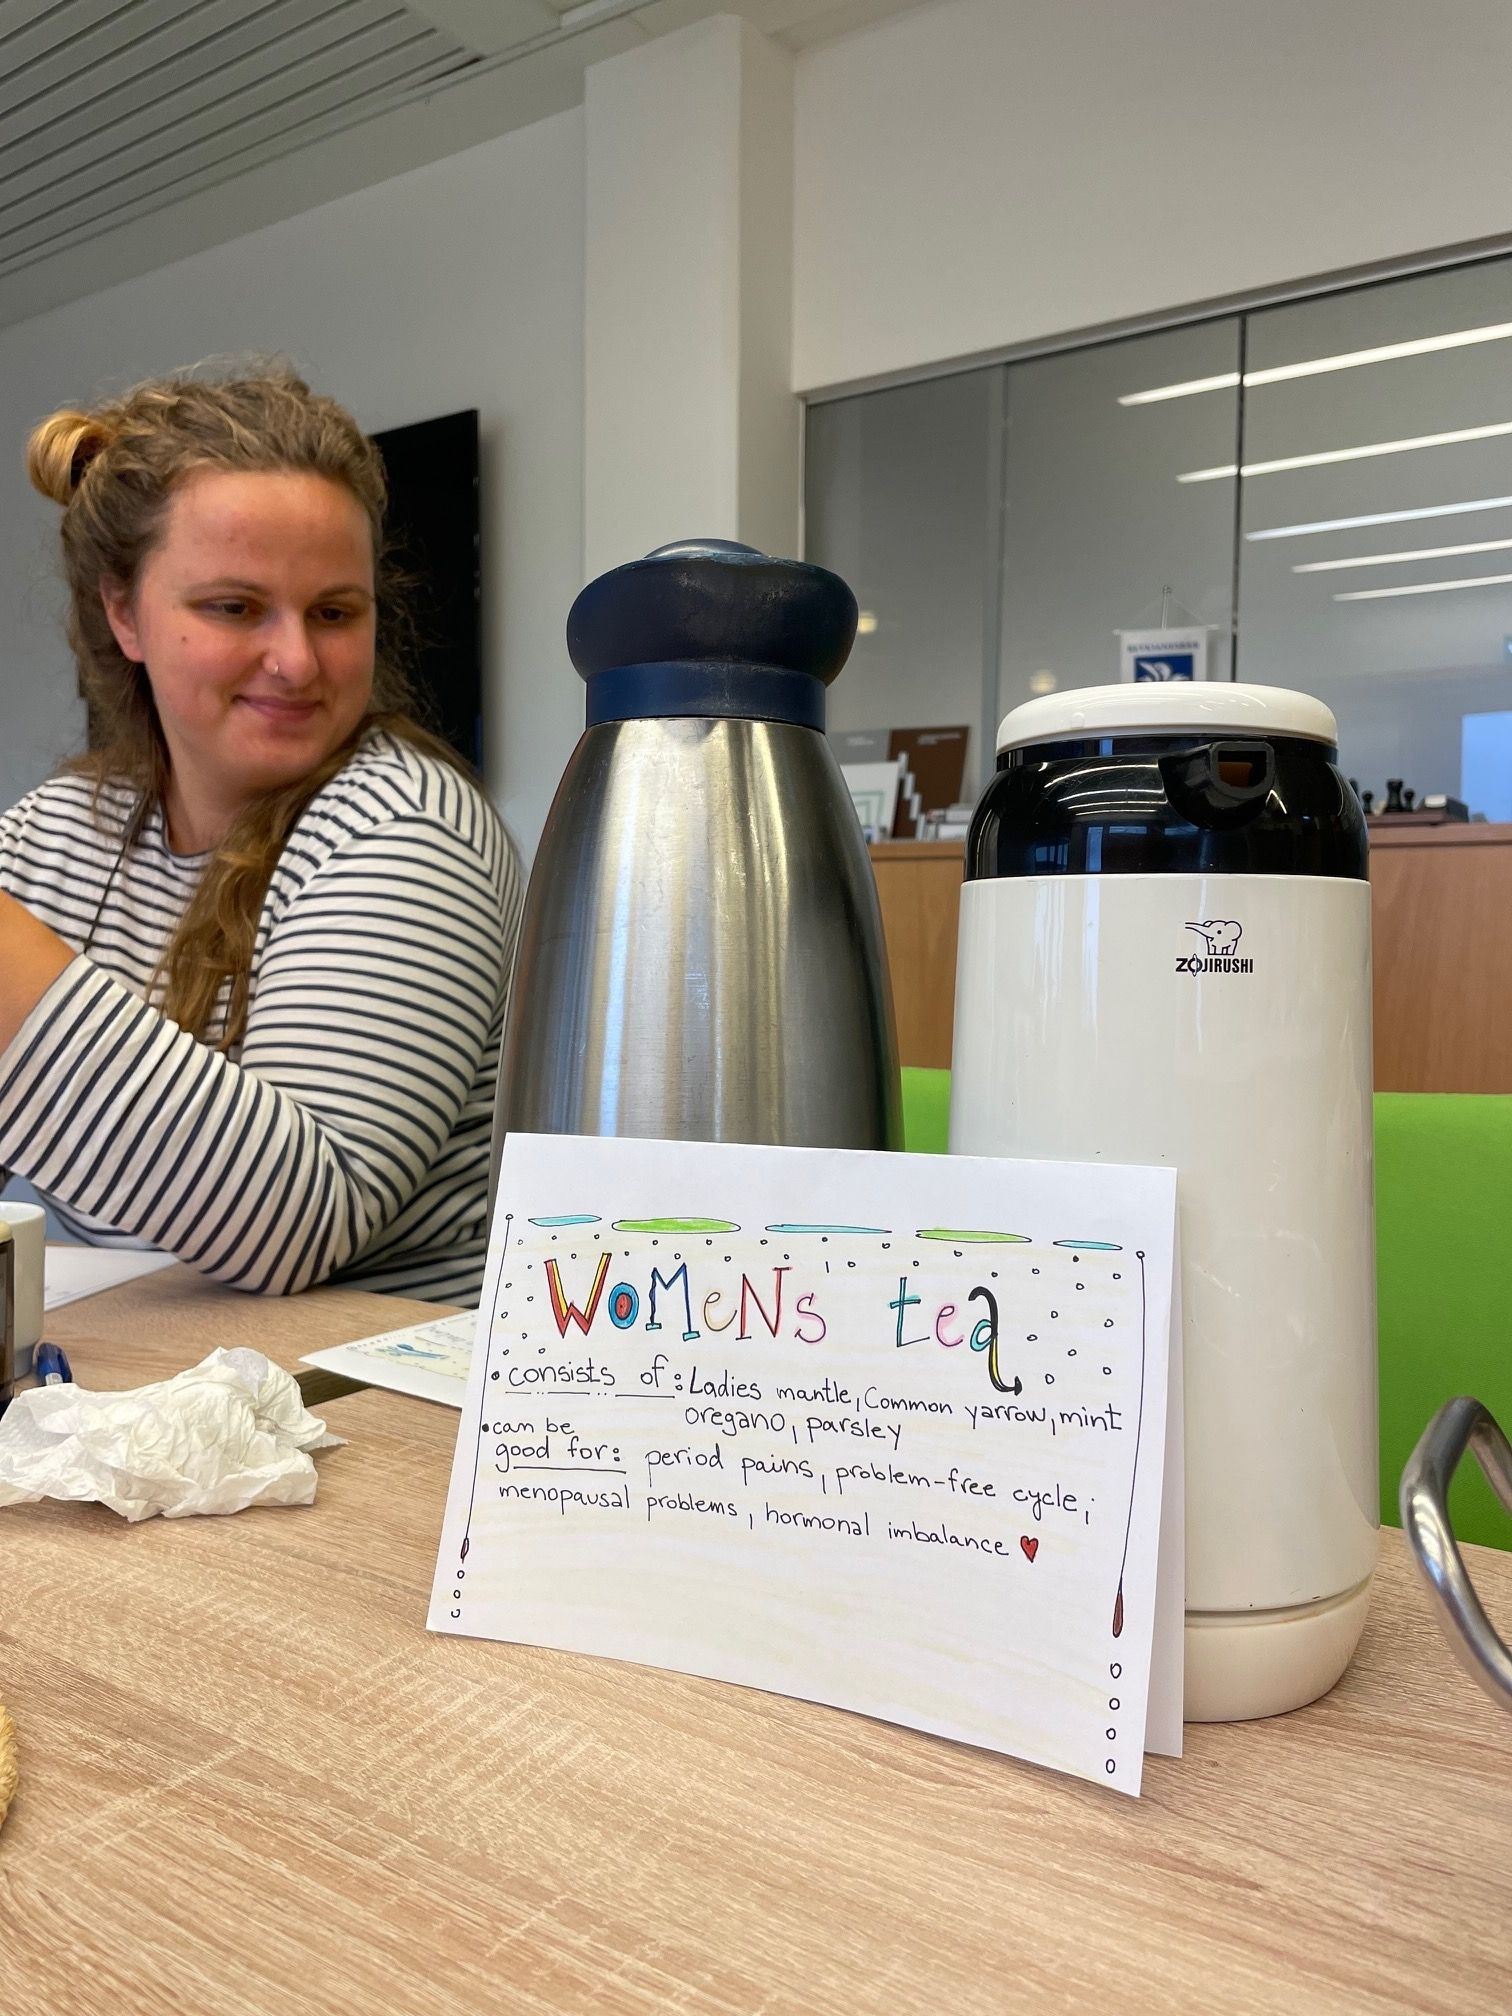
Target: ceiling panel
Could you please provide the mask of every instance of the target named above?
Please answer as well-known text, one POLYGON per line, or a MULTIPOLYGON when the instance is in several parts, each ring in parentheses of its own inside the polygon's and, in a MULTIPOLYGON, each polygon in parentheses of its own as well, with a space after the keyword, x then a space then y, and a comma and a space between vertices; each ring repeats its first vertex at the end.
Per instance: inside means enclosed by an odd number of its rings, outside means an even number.
POLYGON ((143 136, 152 138, 155 152, 167 159, 189 138, 196 115, 212 110, 229 127, 245 110, 293 96, 301 87, 376 56, 410 48, 419 31, 403 14, 359 28, 355 34, 330 17, 312 22, 298 18, 305 0, 281 0, 251 11, 237 0, 215 0, 227 28, 185 48, 169 61, 143 65, 141 72, 90 97, 56 94, 6 115, 0 129, 0 203, 14 203, 31 190, 54 190, 62 201, 84 183, 110 179, 119 169, 140 164, 126 157, 143 136))
POLYGON ((211 243, 290 213, 283 162, 302 156, 298 207, 310 207, 353 187, 349 158, 361 128, 363 179, 374 181, 580 100, 583 67, 635 43, 721 11, 733 11, 796 47, 830 31, 846 31, 921 0, 0 0, 0 325, 189 250, 176 225, 190 219, 191 244, 211 243), (282 192, 259 212, 261 182, 282 192))
POLYGON ((236 174, 270 146, 292 149, 467 74, 483 60, 477 51, 395 0, 57 0, 44 10, 25 0, 0 4, 0 276, 236 174))
POLYGON ((573 0, 405 0, 410 11, 479 52, 488 54, 507 52, 536 37, 554 31, 573 0))
MULTIPOLYGON (((76 86, 88 101, 172 54, 178 46, 203 32, 192 19, 210 12, 199 0, 142 0, 140 5, 122 7, 121 0, 77 0, 59 7, 55 2, 46 15, 33 20, 24 33, 0 34, 0 111, 6 115, 8 135, 10 117, 23 108, 54 106, 76 86)), ((234 6, 224 10, 234 19, 238 11, 234 6)), ((0 6, 0 25, 9 17, 0 6)))

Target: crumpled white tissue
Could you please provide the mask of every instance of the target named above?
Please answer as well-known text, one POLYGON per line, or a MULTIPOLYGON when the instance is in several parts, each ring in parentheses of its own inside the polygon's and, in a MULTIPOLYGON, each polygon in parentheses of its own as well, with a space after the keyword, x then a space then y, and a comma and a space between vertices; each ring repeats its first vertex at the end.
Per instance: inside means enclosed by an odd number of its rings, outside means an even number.
POLYGON ((304 1407, 295 1378, 252 1348, 218 1349, 198 1365, 169 1380, 127 1391, 95 1392, 67 1383, 18 1393, 0 1422, 0 1506, 51 1499, 100 1502, 132 1523, 150 1517, 233 1513, 251 1505, 305 1505, 314 1501, 318 1479, 310 1451, 342 1445, 304 1407))

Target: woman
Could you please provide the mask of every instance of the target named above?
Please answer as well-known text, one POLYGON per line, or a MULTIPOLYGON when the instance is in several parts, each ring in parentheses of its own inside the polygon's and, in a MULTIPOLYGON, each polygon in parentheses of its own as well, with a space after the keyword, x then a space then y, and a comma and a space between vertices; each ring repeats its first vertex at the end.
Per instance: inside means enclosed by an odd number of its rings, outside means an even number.
POLYGON ((91 750, 0 818, 0 1167, 27 1176, 83 1240, 153 1245, 240 1289, 286 1294, 332 1278, 427 1299, 475 1303, 482 1280, 491 1111, 520 899, 519 869, 497 815, 443 746, 404 716, 402 687, 386 652, 389 611, 380 560, 385 489, 381 460, 348 413, 286 372, 207 380, 185 376, 149 383, 90 413, 59 412, 33 433, 27 461, 34 485, 60 504, 72 643, 92 721, 91 750))

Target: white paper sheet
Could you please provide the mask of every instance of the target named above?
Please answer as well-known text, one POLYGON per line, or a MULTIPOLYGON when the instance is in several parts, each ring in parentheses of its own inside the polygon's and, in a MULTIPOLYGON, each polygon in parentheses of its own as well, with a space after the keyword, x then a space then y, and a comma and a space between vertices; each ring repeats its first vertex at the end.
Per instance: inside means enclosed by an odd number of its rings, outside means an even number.
POLYGON ((1018 1755, 1137 1793, 1148 1730, 1166 1746, 1180 1719, 1181 1560, 1160 1561, 1175 1228, 1175 1172, 1165 1170, 512 1135, 506 1146, 492 1248, 428 1621, 433 1629, 606 1655, 806 1697, 1018 1755), (1149 1695, 1156 1618, 1163 1632, 1160 1700, 1149 1695))
POLYGON ((1163 1484, 1158 1547, 1158 1568, 1145 1751, 1175 1757, 1183 1755, 1185 1620, 1184 1367, 1179 1217, 1172 1262, 1172 1301, 1163 1484))
POLYGON ((465 1398, 477 1326, 476 1310, 403 1327, 340 1346, 323 1349, 300 1359, 302 1364, 322 1368, 368 1385, 378 1386, 460 1409, 465 1398))
POLYGON ((174 1255, 155 1251, 49 1244, 46 1255, 44 1303, 48 1312, 176 1264, 174 1255))
POLYGON ((898 757, 886 761, 842 764, 842 775, 864 832, 869 839, 887 839, 891 836, 905 765, 904 758, 898 757))

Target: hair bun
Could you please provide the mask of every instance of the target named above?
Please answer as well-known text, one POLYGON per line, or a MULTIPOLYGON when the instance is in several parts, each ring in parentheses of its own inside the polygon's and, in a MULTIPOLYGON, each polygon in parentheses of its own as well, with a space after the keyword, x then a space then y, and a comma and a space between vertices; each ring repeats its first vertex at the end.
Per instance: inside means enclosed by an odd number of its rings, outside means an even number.
POLYGON ((52 415, 37 426, 28 441, 26 459, 28 476, 36 489, 63 507, 69 503, 92 459, 114 439, 114 429, 99 416, 66 409, 52 415))

